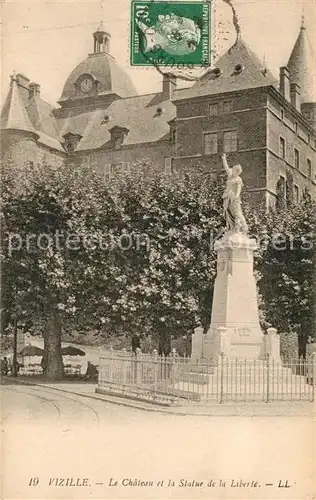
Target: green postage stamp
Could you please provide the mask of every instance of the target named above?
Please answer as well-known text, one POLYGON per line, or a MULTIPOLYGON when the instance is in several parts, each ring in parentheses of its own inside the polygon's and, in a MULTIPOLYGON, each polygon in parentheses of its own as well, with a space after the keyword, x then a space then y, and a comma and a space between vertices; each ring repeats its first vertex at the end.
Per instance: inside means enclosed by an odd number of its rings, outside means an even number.
POLYGON ((210 1, 152 1, 142 1, 134 0, 132 4, 131 21, 131 65, 138 66, 147 66, 151 65, 184 67, 208 65, 210 61, 210 29, 211 7, 210 1))

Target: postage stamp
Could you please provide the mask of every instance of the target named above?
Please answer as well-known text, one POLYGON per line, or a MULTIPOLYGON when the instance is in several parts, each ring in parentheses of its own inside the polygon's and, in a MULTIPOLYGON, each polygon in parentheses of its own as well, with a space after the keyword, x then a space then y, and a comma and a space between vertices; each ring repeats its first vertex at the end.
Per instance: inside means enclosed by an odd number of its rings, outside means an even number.
POLYGON ((209 63, 211 50, 210 44, 211 36, 210 30, 211 2, 197 0, 193 2, 185 1, 144 1, 134 0, 132 4, 131 17, 131 46, 130 63, 134 66, 147 66, 151 65, 168 66, 182 65, 189 66, 202 66, 209 63))

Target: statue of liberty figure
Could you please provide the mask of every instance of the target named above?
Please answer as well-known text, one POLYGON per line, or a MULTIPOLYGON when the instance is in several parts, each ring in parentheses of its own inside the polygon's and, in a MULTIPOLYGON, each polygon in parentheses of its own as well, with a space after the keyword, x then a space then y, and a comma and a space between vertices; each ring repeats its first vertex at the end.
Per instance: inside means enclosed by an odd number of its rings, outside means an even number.
POLYGON ((227 174, 227 179, 226 188, 223 195, 223 209, 226 225, 228 231, 237 232, 246 234, 248 230, 248 227, 244 216, 242 212, 240 195, 243 184, 242 178, 239 176, 242 172, 242 168, 240 164, 234 165, 231 169, 228 165, 226 155, 227 154, 223 154, 222 157, 223 166, 227 174))

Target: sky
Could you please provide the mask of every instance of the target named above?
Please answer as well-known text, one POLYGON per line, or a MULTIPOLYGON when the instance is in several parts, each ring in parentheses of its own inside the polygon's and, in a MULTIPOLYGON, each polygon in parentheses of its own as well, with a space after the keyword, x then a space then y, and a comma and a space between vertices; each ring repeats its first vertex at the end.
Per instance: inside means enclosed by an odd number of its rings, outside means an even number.
MULTIPOLYGON (((9 76, 14 71, 25 74, 30 80, 41 84, 41 96, 52 104, 56 103, 61 94, 63 86, 72 69, 93 50, 93 34, 102 19, 106 30, 112 34, 111 53, 119 64, 129 73, 138 92, 142 94, 159 91, 161 87, 161 75, 153 68, 134 68, 129 65, 130 0, 101 0, 97 2, 92 0, 77 1, 71 0, 36 1, 26 0, 22 2, 1 0, 2 20, 1 40, 2 76, 1 98, 2 102, 7 94, 10 80, 9 76)), ((301 22, 302 11, 304 11, 306 29, 316 55, 316 0, 233 0, 238 16, 243 38, 258 56, 265 59, 267 65, 277 76, 279 67, 286 64, 298 34, 301 22)), ((221 54, 235 42, 235 34, 232 22, 232 10, 223 0, 213 0, 213 37, 221 54)))

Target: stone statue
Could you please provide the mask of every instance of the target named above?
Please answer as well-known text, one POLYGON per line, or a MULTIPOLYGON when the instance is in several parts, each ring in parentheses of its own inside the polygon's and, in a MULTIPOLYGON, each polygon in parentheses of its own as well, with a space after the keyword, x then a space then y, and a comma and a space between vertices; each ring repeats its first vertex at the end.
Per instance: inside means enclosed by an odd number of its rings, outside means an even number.
POLYGON ((247 224, 241 208, 241 201, 240 196, 243 182, 240 176, 242 172, 242 168, 240 164, 235 165, 231 168, 229 168, 226 157, 226 154, 222 154, 222 159, 224 168, 227 174, 227 179, 226 188, 223 195, 223 208, 226 225, 228 231, 239 232, 246 234, 248 230, 247 224))

